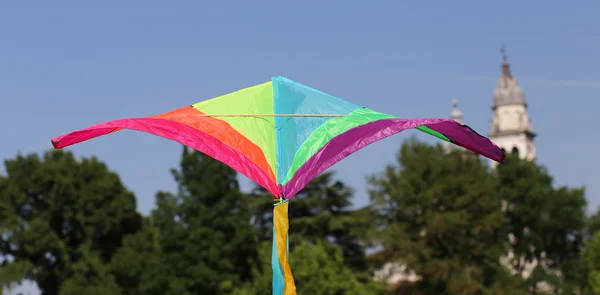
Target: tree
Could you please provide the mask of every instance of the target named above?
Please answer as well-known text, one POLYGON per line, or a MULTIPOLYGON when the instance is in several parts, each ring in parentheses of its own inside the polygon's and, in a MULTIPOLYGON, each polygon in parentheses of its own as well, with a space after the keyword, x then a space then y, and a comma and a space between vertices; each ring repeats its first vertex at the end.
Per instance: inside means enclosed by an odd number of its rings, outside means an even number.
MULTIPOLYGON (((0 256, 10 258, 2 263, 0 273, 11 273, 13 280, 29 279, 36 282, 44 295, 73 294, 69 291, 88 285, 103 288, 114 285, 111 276, 105 272, 104 266, 121 245, 123 237, 131 233, 135 233, 140 228, 141 216, 137 213, 135 196, 123 186, 117 174, 109 171, 105 164, 94 158, 85 158, 78 162, 71 153, 63 151, 49 151, 41 158, 34 154, 25 156, 19 155, 14 159, 5 161, 7 175, 0 178, 0 256)), ((101 292, 114 294, 114 287, 101 292)))
MULTIPOLYGON (((407 265, 407 269, 415 271, 421 278, 416 285, 416 290, 425 294, 487 294, 493 292, 500 294, 506 293, 505 286, 499 286, 496 280, 504 275, 504 270, 500 267, 499 260, 505 249, 501 230, 505 220, 501 210, 501 204, 491 193, 493 186, 493 179, 483 161, 475 155, 465 151, 454 151, 447 154, 441 145, 433 146, 420 142, 413 138, 403 144, 397 157, 397 165, 388 165, 381 174, 369 177, 369 191, 374 208, 378 210, 378 231, 376 236, 382 248, 378 256, 385 257, 380 263, 393 262, 407 265)), ((517 294, 512 289, 510 294, 517 294)))
POLYGON ((587 204, 583 188, 570 189, 564 186, 555 188, 552 177, 545 168, 531 161, 520 159, 516 156, 509 155, 504 164, 498 166, 496 171, 497 185, 495 190, 497 197, 505 202, 506 206, 505 214, 508 220, 506 224, 505 233, 511 246, 510 250, 514 256, 510 261, 512 269, 518 274, 525 277, 525 283, 530 291, 535 292, 542 281, 550 284, 550 289, 561 290, 568 293, 575 289, 580 289, 585 281, 584 267, 579 258, 579 252, 584 242, 586 221, 585 209, 587 204))
MULTIPOLYGON (((306 241, 302 241, 290 249, 290 264, 293 272, 298 295, 309 294, 335 295, 339 294, 354 295, 365 295, 390 294, 384 286, 372 280, 366 283, 360 281, 353 275, 352 270, 344 263, 343 250, 339 246, 332 251, 324 246, 324 242, 310 243, 306 241)), ((271 263, 270 259, 271 243, 263 242, 260 248, 260 259, 253 270, 254 279, 244 286, 236 290, 232 295, 271 295, 271 263)))
POLYGON ((111 273, 109 271, 109 266, 97 256, 90 252, 84 252, 82 259, 73 265, 73 275, 66 280, 63 284, 60 291, 60 295, 78 295, 82 294, 91 295, 102 295, 106 294, 117 295, 121 295, 122 292, 111 273))
POLYGON ((585 261, 588 272, 586 275, 586 280, 590 290, 595 294, 600 294, 600 232, 595 232, 592 239, 587 242, 581 252, 581 256, 585 261))
POLYGON ((252 263, 256 258, 257 238, 256 233, 250 222, 252 212, 248 208, 249 200, 239 189, 236 172, 224 164, 203 154, 184 147, 179 170, 171 171, 178 184, 178 194, 163 192, 157 194, 157 208, 152 212, 144 231, 127 239, 126 244, 113 261, 113 270, 119 283, 127 294, 159 294, 163 295, 176 294, 229 294, 237 287, 252 278, 252 263))
POLYGON ((593 214, 587 218, 586 223, 585 235, 584 240, 591 240, 596 232, 600 231, 600 210, 596 209, 598 210, 593 214))
POLYGON ((172 286, 169 281, 174 274, 170 264, 164 264, 163 250, 161 246, 161 231, 156 225, 152 224, 151 218, 145 218, 144 223, 143 230, 135 234, 130 235, 125 238, 122 246, 113 257, 110 264, 110 271, 116 279, 116 282, 122 291, 122 295, 133 295, 142 294, 146 295, 161 294, 167 294, 172 286))

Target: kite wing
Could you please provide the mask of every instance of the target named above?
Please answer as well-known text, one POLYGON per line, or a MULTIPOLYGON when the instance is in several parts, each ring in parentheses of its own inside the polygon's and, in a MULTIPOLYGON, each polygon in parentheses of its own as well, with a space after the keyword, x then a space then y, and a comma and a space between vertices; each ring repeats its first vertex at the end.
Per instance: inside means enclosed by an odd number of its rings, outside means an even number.
POLYGON ((52 139, 54 148, 61 148, 124 129, 142 131, 176 141, 206 154, 222 162, 248 177, 277 197, 292 198, 315 177, 325 170, 349 155, 370 144, 407 129, 417 129, 443 140, 460 146, 498 162, 504 162, 505 153, 489 140, 466 126, 449 119, 436 118, 422 119, 405 119, 372 110, 340 99, 283 77, 274 77, 271 81, 155 116, 108 121, 52 139))

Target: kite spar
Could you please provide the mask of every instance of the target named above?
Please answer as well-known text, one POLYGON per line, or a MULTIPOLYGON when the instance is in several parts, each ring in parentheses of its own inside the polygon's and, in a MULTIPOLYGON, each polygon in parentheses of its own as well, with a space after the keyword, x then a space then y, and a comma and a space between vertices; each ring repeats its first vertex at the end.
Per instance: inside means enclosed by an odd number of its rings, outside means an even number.
POLYGON ((406 119, 372 110, 335 97, 283 77, 274 77, 270 81, 208 100, 203 101, 155 116, 115 120, 95 125, 51 139, 54 148, 58 149, 124 129, 146 132, 178 142, 213 157, 248 177, 267 190, 280 201, 274 204, 272 266, 273 268, 273 295, 296 295, 296 289, 288 260, 288 211, 289 201, 314 178, 325 170, 349 155, 372 143, 407 129, 416 129, 484 156, 498 162, 503 162, 506 156, 500 148, 468 127, 449 119, 438 118, 406 119))

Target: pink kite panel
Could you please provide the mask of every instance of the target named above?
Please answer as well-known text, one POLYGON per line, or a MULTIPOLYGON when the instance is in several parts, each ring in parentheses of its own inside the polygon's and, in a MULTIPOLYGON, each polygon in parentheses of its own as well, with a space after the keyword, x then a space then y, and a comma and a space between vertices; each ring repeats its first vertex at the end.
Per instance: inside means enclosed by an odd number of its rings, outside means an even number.
POLYGON ((55 148, 63 148, 77 143, 108 134, 119 128, 127 129, 145 132, 165 138, 176 141, 206 154, 238 171, 265 188, 275 196, 279 196, 279 190, 275 182, 271 181, 266 173, 244 155, 225 144, 221 141, 203 132, 179 122, 164 119, 154 118, 134 118, 128 119, 115 120, 94 125, 84 129, 66 134, 52 139, 52 143, 55 148))

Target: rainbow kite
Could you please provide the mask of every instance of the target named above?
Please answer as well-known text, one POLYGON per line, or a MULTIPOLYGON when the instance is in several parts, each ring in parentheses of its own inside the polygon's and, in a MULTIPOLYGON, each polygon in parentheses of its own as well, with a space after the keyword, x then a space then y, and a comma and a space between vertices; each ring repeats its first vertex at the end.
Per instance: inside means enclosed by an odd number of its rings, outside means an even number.
POLYGON ((404 130, 414 128, 499 162, 503 162, 506 156, 503 151, 488 139, 478 134, 469 127, 446 118, 405 119, 372 110, 343 100, 282 77, 273 77, 271 81, 155 116, 115 120, 102 123, 52 139, 53 146, 58 149, 124 129, 142 131, 173 140, 213 157, 248 177, 269 191, 278 201, 274 205, 272 266, 273 270, 273 295, 296 295, 296 288, 288 261, 288 202, 315 177, 328 168, 363 147, 404 130))

